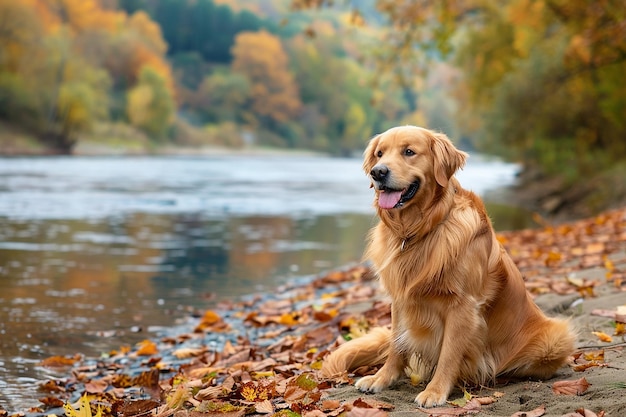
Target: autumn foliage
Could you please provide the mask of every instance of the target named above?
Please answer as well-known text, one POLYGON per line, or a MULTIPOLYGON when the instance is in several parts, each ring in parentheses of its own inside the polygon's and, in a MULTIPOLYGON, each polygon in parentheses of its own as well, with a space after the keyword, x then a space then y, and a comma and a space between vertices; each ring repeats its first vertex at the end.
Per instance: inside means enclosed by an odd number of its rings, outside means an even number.
MULTIPOLYGON (((1 0, 0 5, 2 58, 0 62, 0 89, 3 105, 0 115, 16 123, 27 124, 53 147, 62 152, 70 150, 81 132, 88 131, 98 122, 109 118, 111 110, 109 104, 110 92, 121 86, 131 88, 139 82, 142 71, 151 71, 159 78, 163 92, 156 94, 154 85, 147 87, 149 98, 143 99, 153 105, 158 100, 171 103, 174 97, 174 83, 170 66, 165 59, 166 46, 158 26, 142 11, 129 15, 122 11, 106 8, 98 0, 33 0, 19 1, 1 0)), ((171 104, 163 118, 169 121, 174 109, 171 104)))

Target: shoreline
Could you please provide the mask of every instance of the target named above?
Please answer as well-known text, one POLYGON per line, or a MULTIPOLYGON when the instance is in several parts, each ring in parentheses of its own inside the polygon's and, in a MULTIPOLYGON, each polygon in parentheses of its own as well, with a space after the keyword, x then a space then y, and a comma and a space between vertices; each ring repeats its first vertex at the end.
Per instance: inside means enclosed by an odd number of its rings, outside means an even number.
MULTIPOLYGON (((249 407, 262 407, 256 396, 243 404, 240 397, 247 387, 259 395, 266 383, 273 384, 273 391, 264 393, 272 400, 262 404, 276 412, 283 406, 302 407, 302 399, 308 395, 310 407, 321 410, 325 399, 334 403, 333 411, 355 407, 359 399, 368 401, 391 416, 409 415, 418 411, 412 401, 420 388, 412 386, 406 380, 376 395, 361 395, 350 382, 353 376, 344 381, 321 381, 315 372, 327 351, 348 328, 352 333, 389 322, 389 313, 372 275, 364 265, 356 265, 324 274, 307 283, 291 284, 278 289, 275 294, 259 295, 253 299, 221 304, 214 310, 208 310, 186 333, 137 344, 127 351, 111 352, 108 357, 76 359, 69 364, 57 357, 42 364, 68 376, 48 385, 47 401, 51 407, 27 411, 27 415, 64 415, 63 405, 66 401, 75 405, 85 390, 102 404, 119 405, 119 401, 153 408, 144 411, 163 416, 176 412, 189 417, 200 407, 219 404, 241 408, 242 413, 265 414, 249 407), (316 385, 298 398, 285 394, 304 374, 316 385), (183 396, 179 404, 173 402, 174 394, 183 396)), ((624 337, 615 336, 612 342, 603 342, 593 332, 614 333, 614 319, 608 316, 624 303, 626 288, 626 207, 555 227, 499 233, 499 237, 526 278, 526 284, 540 306, 551 315, 569 315, 579 331, 579 354, 550 381, 498 381, 494 387, 467 387, 475 397, 493 397, 493 404, 480 406, 479 416, 508 416, 520 411, 528 412, 545 405, 544 416, 560 416, 580 408, 622 416, 626 411, 622 398, 626 391, 624 337), (555 395, 551 390, 555 382, 577 380, 583 376, 592 385, 580 395, 555 395)), ((457 400, 464 394, 456 389, 449 400, 457 400)))

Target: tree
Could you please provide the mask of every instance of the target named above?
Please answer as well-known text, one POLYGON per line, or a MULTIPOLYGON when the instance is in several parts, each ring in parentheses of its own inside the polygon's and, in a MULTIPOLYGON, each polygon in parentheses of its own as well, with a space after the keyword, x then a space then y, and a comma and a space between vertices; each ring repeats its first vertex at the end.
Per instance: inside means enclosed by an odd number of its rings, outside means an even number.
MULTIPOLYGON (((466 132, 473 135, 476 144, 506 152, 513 158, 552 172, 566 166, 576 175, 584 175, 626 157, 626 127, 623 121, 626 108, 626 91, 617 74, 626 74, 626 8, 621 0, 604 0, 600 2, 580 0, 463 0, 442 2, 431 0, 376 0, 376 7, 386 17, 389 28, 385 33, 381 47, 371 52, 381 71, 394 73, 398 82, 405 83, 428 68, 433 61, 449 60, 457 65, 462 74, 459 92, 467 101, 459 106, 462 120, 472 120, 472 126, 462 126, 466 132)), ((309 8, 332 5, 331 0, 291 0, 294 8, 309 8)))
POLYGON ((249 79, 242 74, 217 72, 206 77, 200 85, 195 106, 202 114, 205 122, 235 121, 240 122, 245 121, 245 117, 243 113, 246 103, 251 99, 251 87, 249 79))
POLYGON ((127 107, 128 118, 133 125, 143 130, 154 139, 162 139, 166 136, 167 132, 173 121, 175 109, 175 104, 172 96, 167 84, 167 80, 156 70, 147 64, 140 72, 139 79, 137 85, 128 92, 127 107))
POLYGON ((301 104, 296 83, 293 76, 288 67, 288 58, 279 38, 263 30, 259 32, 243 32, 237 35, 232 52, 234 58, 232 64, 233 71, 244 75, 249 79, 251 86, 252 109, 258 116, 271 124, 284 123, 298 114, 301 108, 301 104))

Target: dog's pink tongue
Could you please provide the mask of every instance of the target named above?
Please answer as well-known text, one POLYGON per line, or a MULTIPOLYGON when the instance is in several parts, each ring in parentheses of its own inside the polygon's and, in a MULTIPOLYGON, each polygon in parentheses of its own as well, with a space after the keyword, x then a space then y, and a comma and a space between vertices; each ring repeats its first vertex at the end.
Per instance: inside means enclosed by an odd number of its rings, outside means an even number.
POLYGON ((385 209, 389 209, 393 208, 397 204, 401 197, 402 193, 401 191, 383 191, 379 193, 378 199, 378 203, 379 207, 385 209))

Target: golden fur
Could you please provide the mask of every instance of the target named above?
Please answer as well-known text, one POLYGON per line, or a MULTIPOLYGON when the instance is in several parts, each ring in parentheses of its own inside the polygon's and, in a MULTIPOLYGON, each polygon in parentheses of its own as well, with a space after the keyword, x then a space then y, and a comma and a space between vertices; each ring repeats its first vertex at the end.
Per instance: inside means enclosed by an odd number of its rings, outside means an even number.
POLYGON ((453 174, 463 166, 468 155, 456 149, 445 135, 414 126, 393 128, 373 138, 365 151, 363 168, 370 177, 376 192, 375 203, 381 221, 372 230, 365 256, 370 260, 391 300, 392 310, 392 329, 377 328, 366 335, 342 345, 324 360, 322 373, 329 377, 363 365, 384 364, 375 375, 363 377, 355 384, 363 392, 379 392, 395 382, 410 363, 423 380, 431 380, 415 400, 421 406, 429 407, 444 404, 455 383, 466 382, 484 384, 503 374, 520 377, 550 378, 573 351, 575 338, 567 321, 547 318, 534 303, 527 292, 521 274, 497 239, 482 202, 475 194, 462 188, 453 174), (382 193, 408 189, 416 180, 420 183, 415 195, 395 208, 385 208, 382 193), (384 174, 375 178, 377 170, 384 174))

